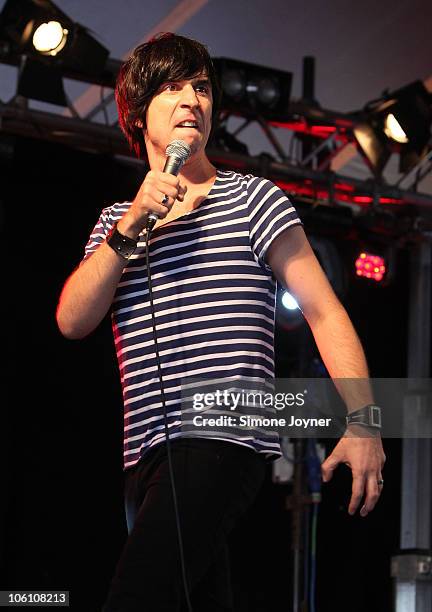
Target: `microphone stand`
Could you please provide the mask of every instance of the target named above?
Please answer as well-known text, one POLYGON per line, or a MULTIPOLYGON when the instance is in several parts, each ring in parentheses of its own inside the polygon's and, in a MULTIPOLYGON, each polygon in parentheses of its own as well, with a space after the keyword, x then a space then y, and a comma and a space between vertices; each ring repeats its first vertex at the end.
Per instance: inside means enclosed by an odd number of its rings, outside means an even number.
POLYGON ((293 485, 292 493, 286 498, 286 509, 291 511, 291 545, 293 564, 293 579, 292 612, 307 612, 308 607, 307 600, 305 596, 305 583, 304 576, 302 572, 309 552, 305 549, 304 534, 308 533, 309 528, 308 523, 309 507, 312 502, 311 497, 308 493, 307 488, 307 481, 305 459, 305 439, 298 438, 293 441, 294 445, 294 462, 293 485))
MULTIPOLYGON (((308 591, 309 587, 309 535, 310 509, 314 501, 309 489, 308 481, 307 448, 308 440, 304 438, 293 438, 293 445, 294 449, 293 482, 292 493, 286 499, 286 509, 291 511, 291 545, 293 565, 293 579, 292 612, 309 612, 309 607, 308 591)), ((303 342, 300 352, 297 376, 306 378, 312 376, 311 368, 314 352, 310 329, 305 325, 303 329, 303 342)))

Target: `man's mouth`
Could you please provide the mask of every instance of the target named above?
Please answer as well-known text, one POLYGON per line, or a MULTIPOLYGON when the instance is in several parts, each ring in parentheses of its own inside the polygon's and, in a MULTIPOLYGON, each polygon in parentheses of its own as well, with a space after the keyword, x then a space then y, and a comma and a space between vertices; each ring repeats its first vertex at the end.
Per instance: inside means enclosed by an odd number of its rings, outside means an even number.
POLYGON ((176 127, 181 128, 186 128, 199 129, 198 123, 199 122, 186 120, 178 124, 176 127))

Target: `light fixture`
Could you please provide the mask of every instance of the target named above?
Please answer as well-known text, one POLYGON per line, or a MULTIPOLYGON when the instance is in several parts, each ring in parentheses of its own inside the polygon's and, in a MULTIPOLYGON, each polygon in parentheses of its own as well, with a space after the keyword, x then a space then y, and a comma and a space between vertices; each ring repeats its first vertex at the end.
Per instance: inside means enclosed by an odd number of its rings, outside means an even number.
POLYGON ((276 322, 278 326, 285 331, 292 331, 304 325, 305 321, 303 314, 294 296, 287 291, 284 286, 278 285, 277 289, 276 304, 276 322))
POLYGON ((18 95, 28 99, 33 99, 52 104, 63 106, 67 106, 67 99, 63 84, 62 75, 57 66, 48 66, 29 57, 28 56, 20 67, 17 88, 18 95))
POLYGON ((381 128, 376 129, 373 124, 363 121, 354 127, 353 132, 359 149, 373 174, 378 177, 381 175, 392 153, 392 149, 381 128))
POLYGON ((403 144, 408 143, 408 139, 404 131, 395 116, 390 112, 386 117, 384 123, 384 131, 387 137, 399 143, 403 144))
POLYGON ((65 46, 69 32, 59 21, 50 20, 52 21, 41 23, 34 31, 32 42, 35 49, 41 54, 53 56, 57 55, 65 46))
POLYGON ((353 131, 359 147, 375 175, 380 175, 392 153, 396 152, 400 154, 400 172, 407 172, 418 163, 427 152, 431 137, 432 113, 432 100, 431 95, 421 81, 416 81, 391 93, 386 93, 384 97, 367 105, 353 131))
POLYGON ((416 81, 390 94, 387 94, 387 100, 377 112, 381 114, 384 118, 384 130, 388 138, 398 143, 405 144, 409 143, 420 154, 430 139, 430 130, 432 119, 431 96, 421 81, 416 81))
POLYGON ((359 249, 354 256, 354 270, 356 278, 363 282, 367 282, 379 286, 386 287, 391 284, 395 276, 397 263, 397 251, 395 245, 383 244, 369 241, 361 244, 359 249))
POLYGON ((50 65, 56 65, 64 71, 71 71, 89 76, 98 75, 104 70, 109 53, 107 49, 93 37, 85 27, 75 22, 64 13, 50 0, 6 0, 0 16, 0 37, 8 43, 13 53, 32 57, 50 65))
POLYGON ((282 305, 287 309, 290 310, 294 310, 299 309, 299 306, 295 298, 286 290, 282 293, 281 301, 282 305))
POLYGON ((380 255, 375 254, 362 251, 355 260, 356 276, 363 277, 378 282, 383 281, 386 271, 386 266, 384 258, 380 255))
POLYGON ((213 58, 213 63, 218 74, 221 85, 222 93, 221 109, 227 111, 236 113, 243 116, 252 117, 259 116, 269 120, 280 121, 287 120, 292 80, 292 73, 226 58, 213 58))

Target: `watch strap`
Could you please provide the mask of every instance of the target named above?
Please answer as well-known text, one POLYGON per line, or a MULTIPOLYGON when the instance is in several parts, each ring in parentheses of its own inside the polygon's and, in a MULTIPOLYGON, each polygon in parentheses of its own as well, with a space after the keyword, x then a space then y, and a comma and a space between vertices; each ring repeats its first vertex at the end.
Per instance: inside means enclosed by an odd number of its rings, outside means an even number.
POLYGON ((127 260, 131 257, 137 247, 138 241, 131 238, 120 233, 117 228, 117 224, 115 224, 112 229, 108 235, 106 240, 108 245, 117 253, 127 260))

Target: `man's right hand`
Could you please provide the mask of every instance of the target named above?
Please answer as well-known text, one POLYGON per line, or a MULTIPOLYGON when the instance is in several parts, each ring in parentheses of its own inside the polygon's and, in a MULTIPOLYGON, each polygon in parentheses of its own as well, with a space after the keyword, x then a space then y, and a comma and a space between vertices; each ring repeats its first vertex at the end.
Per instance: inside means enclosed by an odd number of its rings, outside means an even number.
MULTIPOLYGON (((112 249, 107 243, 103 242, 87 260, 74 271, 65 284, 60 299, 57 311, 57 322, 60 330, 65 337, 73 339, 83 338, 94 330, 109 310, 119 281, 125 266, 125 260, 112 249)), ((144 227, 149 213, 154 212, 161 218, 166 218, 176 199, 183 201, 187 189, 180 186, 179 177, 158 171, 150 171, 146 176, 131 206, 119 221, 117 226, 120 233, 136 240, 144 227), (169 198, 166 204, 160 204, 166 194, 169 198)))
POLYGON ((186 193, 187 188, 180 185, 180 177, 159 171, 150 170, 147 174, 131 206, 122 218, 117 225, 119 232, 135 240, 136 240, 146 224, 147 218, 150 213, 156 213, 161 219, 166 217, 176 200, 183 201, 186 193), (168 202, 162 203, 165 196, 168 196, 168 202))

